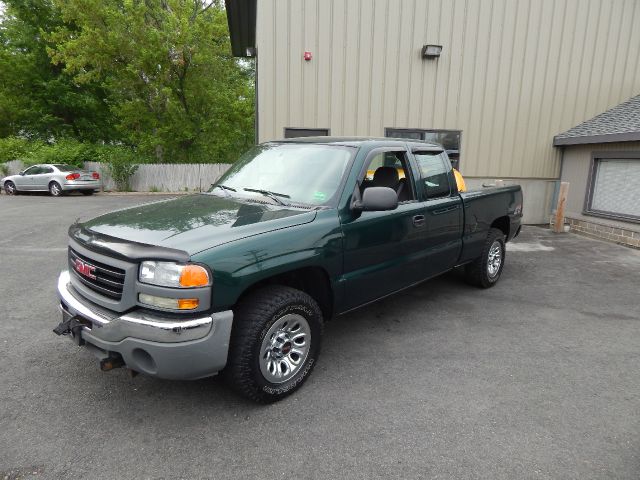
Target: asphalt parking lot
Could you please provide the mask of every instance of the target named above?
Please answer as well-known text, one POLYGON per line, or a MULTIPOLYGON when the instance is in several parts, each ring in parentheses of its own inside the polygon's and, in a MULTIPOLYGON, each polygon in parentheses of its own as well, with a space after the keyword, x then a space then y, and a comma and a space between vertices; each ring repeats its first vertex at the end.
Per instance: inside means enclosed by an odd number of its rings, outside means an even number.
POLYGON ((123 369, 103 374, 91 354, 50 332, 59 320, 55 289, 57 274, 66 266, 66 230, 75 219, 163 198, 156 196, 109 196, 52 198, 44 195, 9 197, 0 195, 0 295, 2 302, 0 373, 0 478, 259 478, 539 478, 544 479, 639 478, 640 466, 640 251, 568 234, 557 236, 542 228, 528 226, 508 250, 503 278, 495 288, 483 291, 465 285, 454 272, 328 323, 320 362, 306 385, 293 396, 273 406, 257 406, 236 396, 219 381, 171 382, 140 376, 132 378, 123 369))

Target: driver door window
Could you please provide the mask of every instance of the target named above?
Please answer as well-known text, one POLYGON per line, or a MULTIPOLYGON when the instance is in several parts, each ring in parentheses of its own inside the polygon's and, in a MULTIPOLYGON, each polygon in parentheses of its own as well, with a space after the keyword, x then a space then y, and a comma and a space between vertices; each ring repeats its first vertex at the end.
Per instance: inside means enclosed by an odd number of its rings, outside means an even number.
POLYGON ((366 169, 366 172, 361 184, 363 193, 366 188, 373 186, 393 188, 398 196, 398 202, 406 202, 415 200, 415 196, 413 191, 410 172, 407 161, 407 154, 403 151, 388 151, 375 154, 371 159, 366 169))

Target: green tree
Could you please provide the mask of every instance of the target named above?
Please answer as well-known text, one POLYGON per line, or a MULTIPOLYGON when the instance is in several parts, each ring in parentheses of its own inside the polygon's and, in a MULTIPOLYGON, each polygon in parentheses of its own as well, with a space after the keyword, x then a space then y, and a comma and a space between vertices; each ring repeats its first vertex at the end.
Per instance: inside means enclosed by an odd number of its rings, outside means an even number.
POLYGON ((62 22, 59 10, 48 0, 4 0, 5 11, 0 18, 0 120, 0 137, 18 135, 48 139, 65 136, 71 136, 88 141, 111 140, 117 137, 116 131, 111 125, 111 114, 106 101, 106 92, 97 82, 86 82, 82 84, 75 82, 72 76, 64 71, 63 65, 53 65, 47 53, 47 33, 59 28, 62 22))
POLYGON ((219 1, 191 0, 52 0, 60 11, 62 22, 47 38, 50 43, 49 53, 55 65, 60 66, 80 85, 100 84, 108 94, 108 102, 117 127, 125 139, 144 153, 153 154, 159 162, 225 162, 233 160, 253 142, 253 69, 251 64, 241 62, 231 56, 225 12, 219 1))

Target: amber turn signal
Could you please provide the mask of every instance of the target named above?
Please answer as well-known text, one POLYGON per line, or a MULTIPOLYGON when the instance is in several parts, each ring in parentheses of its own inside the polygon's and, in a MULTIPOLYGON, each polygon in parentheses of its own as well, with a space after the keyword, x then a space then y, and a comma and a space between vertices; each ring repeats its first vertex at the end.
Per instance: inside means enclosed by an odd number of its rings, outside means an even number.
POLYGON ((199 304, 199 300, 197 299, 179 299, 177 300, 178 304, 178 309, 183 310, 189 310, 197 308, 199 304))
MULTIPOLYGON (((209 285, 209 275, 207 270, 203 267, 199 265, 186 265, 182 270, 179 281, 181 287, 201 287, 209 285)), ((194 306, 189 308, 195 308, 194 306)))

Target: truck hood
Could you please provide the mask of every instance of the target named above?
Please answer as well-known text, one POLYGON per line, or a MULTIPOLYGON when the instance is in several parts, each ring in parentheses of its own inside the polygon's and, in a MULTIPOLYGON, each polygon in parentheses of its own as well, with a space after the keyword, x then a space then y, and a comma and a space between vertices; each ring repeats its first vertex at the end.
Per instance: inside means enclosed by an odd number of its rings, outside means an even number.
POLYGON ((82 224, 83 230, 138 243, 182 250, 191 255, 221 244, 274 230, 286 228, 314 221, 317 212, 306 209, 243 201, 229 197, 224 198, 208 194, 198 194, 144 205, 114 212, 97 217, 82 224))

